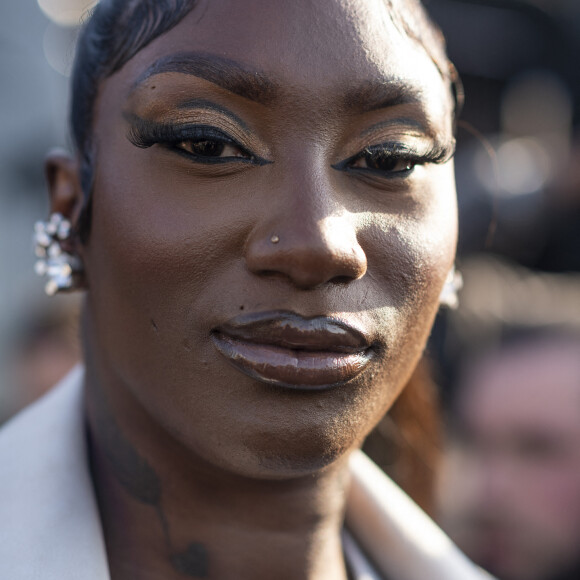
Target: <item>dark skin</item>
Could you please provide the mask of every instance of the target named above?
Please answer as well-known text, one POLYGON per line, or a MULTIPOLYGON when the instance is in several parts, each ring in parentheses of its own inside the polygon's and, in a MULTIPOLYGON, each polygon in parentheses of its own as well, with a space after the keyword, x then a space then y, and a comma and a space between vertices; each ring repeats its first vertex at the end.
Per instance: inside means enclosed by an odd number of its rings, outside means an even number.
MULTIPOLYGON (((101 86, 95 112, 96 167, 91 236, 87 244, 76 248, 85 264, 88 291, 84 319, 87 421, 93 473, 113 580, 181 579, 185 578, 338 580, 347 578, 339 537, 348 481, 347 458, 390 406, 417 363, 438 306, 438 296, 453 259, 456 236, 455 198, 452 162, 452 105, 448 87, 422 47, 395 30, 381 1, 282 2, 217 0, 202 4, 173 29, 151 43, 101 86), (333 316, 362 331, 372 345, 371 361, 350 380, 323 388, 281 388, 242 373, 219 353, 211 337, 215 327, 239 315, 283 310, 305 317, 333 316)), ((75 162, 56 154, 47 162, 53 209, 76 219, 83 201, 75 162)))

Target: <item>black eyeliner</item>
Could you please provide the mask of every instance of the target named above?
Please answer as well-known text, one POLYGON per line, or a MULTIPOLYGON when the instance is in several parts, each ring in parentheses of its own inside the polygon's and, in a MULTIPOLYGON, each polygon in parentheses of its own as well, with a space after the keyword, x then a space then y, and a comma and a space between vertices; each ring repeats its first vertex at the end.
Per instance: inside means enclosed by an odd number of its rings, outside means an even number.
POLYGON ((403 177, 409 174, 415 166, 427 164, 431 163, 436 164, 443 164, 450 160, 455 154, 455 139, 449 144, 435 144, 424 152, 400 142, 388 142, 367 147, 360 152, 343 161, 332 165, 332 168, 337 170, 356 173, 371 173, 381 175, 390 178, 403 177), (371 155, 379 152, 394 160, 407 161, 414 167, 411 169, 393 172, 373 168, 351 167, 351 164, 367 155, 371 155))
POLYGON ((230 163, 234 162, 241 163, 249 163, 257 165, 264 165, 272 163, 252 153, 224 132, 210 125, 198 124, 187 124, 161 123, 144 119, 134 114, 125 113, 124 117, 129 124, 129 129, 127 133, 127 138, 134 146, 144 149, 157 145, 165 146, 186 158, 200 163, 209 164, 230 163), (235 146, 248 157, 218 157, 214 158, 199 156, 174 146, 181 142, 196 141, 213 140, 235 146))
MULTIPOLYGON (((128 132, 127 136, 131 143, 137 147, 145 149, 151 147, 156 144, 172 144, 189 140, 214 139, 224 143, 237 145, 236 142, 225 134, 211 126, 205 125, 186 125, 167 123, 154 123, 140 118, 137 122, 133 122, 128 132)), ((242 147, 239 148, 245 151, 242 147)))

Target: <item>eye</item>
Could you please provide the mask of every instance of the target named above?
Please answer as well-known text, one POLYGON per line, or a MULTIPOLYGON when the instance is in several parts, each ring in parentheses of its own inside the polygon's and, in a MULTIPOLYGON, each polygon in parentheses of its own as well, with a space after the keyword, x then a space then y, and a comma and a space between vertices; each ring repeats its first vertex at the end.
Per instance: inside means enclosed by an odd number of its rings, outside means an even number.
POLYGON ((399 149, 399 150, 382 146, 366 148, 362 153, 351 159, 348 167, 356 169, 368 169, 389 174, 399 174, 410 173, 415 167, 417 163, 410 152, 399 149))
POLYGON ((197 140, 184 140, 173 144, 173 147, 195 156, 209 159, 214 158, 250 158, 251 156, 235 145, 222 140, 214 139, 201 139, 197 140))
POLYGON ((217 163, 240 162, 262 165, 269 162, 252 153, 223 131, 213 126, 201 125, 183 125, 167 123, 156 123, 133 116, 130 120, 131 125, 128 132, 127 137, 134 146, 145 149, 156 145, 184 156, 196 163, 208 164, 217 163))
POLYGON ((455 139, 448 142, 433 142, 430 146, 422 143, 417 147, 401 142, 389 142, 367 147, 355 155, 332 166, 336 170, 356 173, 362 176, 373 175, 383 179, 405 179, 411 176, 417 166, 424 166, 430 164, 444 164, 453 157, 455 150, 455 139))

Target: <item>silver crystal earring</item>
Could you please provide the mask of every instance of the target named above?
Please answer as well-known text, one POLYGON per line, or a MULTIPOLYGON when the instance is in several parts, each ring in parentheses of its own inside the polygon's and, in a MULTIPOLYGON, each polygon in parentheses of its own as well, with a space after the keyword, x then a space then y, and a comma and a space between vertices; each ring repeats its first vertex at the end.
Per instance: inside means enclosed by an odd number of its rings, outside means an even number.
POLYGON ((72 291, 80 287, 78 283, 78 277, 83 271, 83 266, 81 260, 63 249, 63 243, 70 240, 72 230, 70 221, 65 218, 59 213, 53 213, 47 221, 40 221, 35 224, 33 237, 35 248, 35 254, 38 259, 35 265, 35 272, 40 276, 47 276, 48 280, 45 286, 46 295, 52 296, 59 292, 66 291, 72 291))
POLYGON ((463 286, 463 279, 461 273, 456 270, 454 265, 449 272, 440 295, 439 301, 441 306, 452 309, 456 309, 458 307, 459 303, 458 293, 463 286))

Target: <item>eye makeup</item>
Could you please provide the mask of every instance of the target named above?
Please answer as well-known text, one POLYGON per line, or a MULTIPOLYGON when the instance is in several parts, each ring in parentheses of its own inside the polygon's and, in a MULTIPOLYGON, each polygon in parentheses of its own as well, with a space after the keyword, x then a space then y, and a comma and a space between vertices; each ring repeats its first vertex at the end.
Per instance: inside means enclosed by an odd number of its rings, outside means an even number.
POLYGON ((210 124, 180 121, 176 122, 164 121, 160 122, 142 118, 134 114, 125 114, 125 118, 129 125, 127 136, 128 140, 135 146, 144 149, 157 145, 173 151, 196 162, 209 164, 237 162, 258 165, 264 165, 271 162, 255 154, 224 130, 210 124))
POLYGON ((206 99, 198 98, 191 99, 177 103, 176 108, 180 111, 192 111, 196 110, 211 111, 218 113, 223 116, 228 118, 245 132, 250 134, 250 130, 247 124, 237 115, 228 109, 216 103, 206 99))
POLYGON ((417 165, 434 164, 444 164, 453 157, 455 150, 455 141, 448 144, 433 143, 428 147, 421 143, 417 146, 397 141, 392 141, 366 147, 361 151, 345 160, 331 166, 337 170, 358 173, 371 173, 386 178, 402 178, 409 175, 417 165))
MULTIPOLYGON (((130 126, 126 136, 134 146, 145 149, 155 146, 176 153, 197 164, 232 164, 261 165, 272 163, 263 155, 269 151, 268 146, 255 137, 246 122, 226 107, 213 100, 199 96, 192 97, 190 87, 186 93, 182 87, 178 92, 173 86, 169 95, 163 86, 156 84, 133 95, 131 108, 123 115, 130 126)), ((348 137, 347 157, 331 166, 336 170, 371 175, 385 179, 404 178, 410 175, 417 165, 442 164, 453 156, 455 145, 452 138, 445 143, 434 136, 432 128, 410 115, 382 119, 361 131, 357 137, 348 137)))
POLYGON ((381 121, 371 126, 361 133, 361 137, 365 137, 381 130, 396 127, 406 127, 411 129, 415 129, 421 133, 419 134, 425 134, 426 130, 424 124, 417 120, 409 117, 400 117, 381 121))

